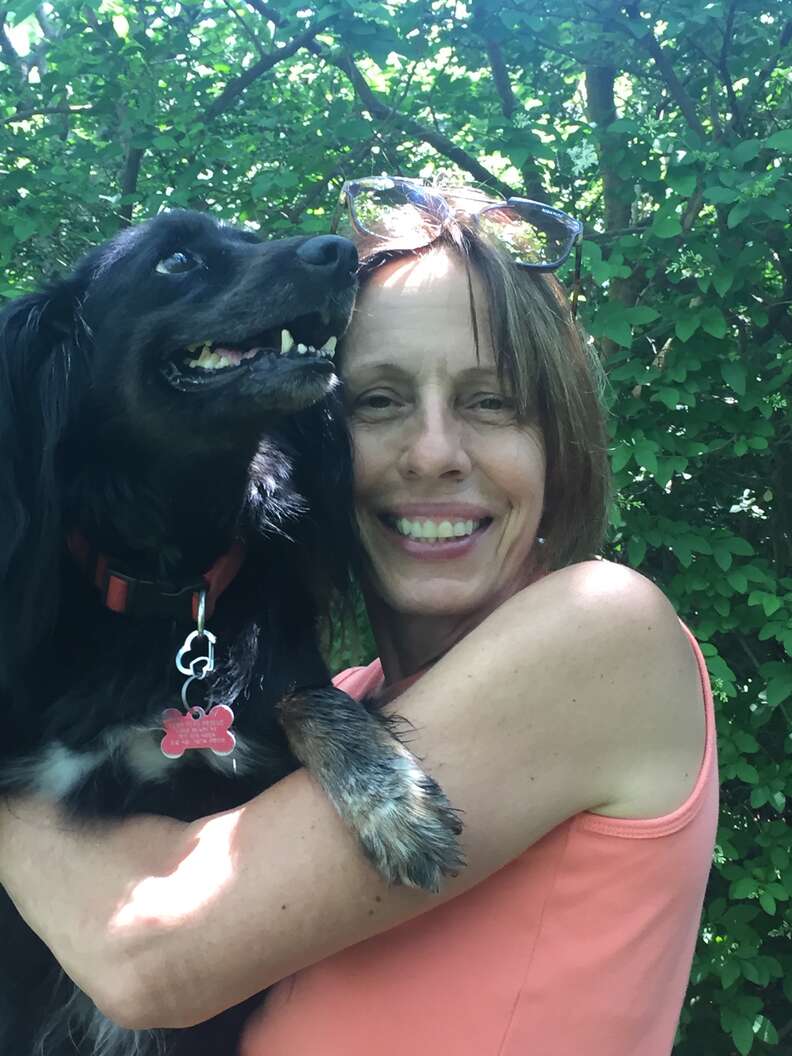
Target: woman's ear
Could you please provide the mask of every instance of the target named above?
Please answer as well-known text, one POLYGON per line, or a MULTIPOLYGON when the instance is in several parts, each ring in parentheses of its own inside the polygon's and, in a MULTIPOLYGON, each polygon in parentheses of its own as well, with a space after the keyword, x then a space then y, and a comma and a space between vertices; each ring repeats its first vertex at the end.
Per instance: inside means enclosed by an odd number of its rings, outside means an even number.
POLYGON ((57 610, 58 565, 63 542, 61 518, 62 489, 57 470, 58 447, 66 425, 70 402, 70 370, 74 353, 75 300, 69 282, 59 283, 46 292, 25 296, 7 306, 0 314, 0 683, 31 651, 54 620, 57 610))

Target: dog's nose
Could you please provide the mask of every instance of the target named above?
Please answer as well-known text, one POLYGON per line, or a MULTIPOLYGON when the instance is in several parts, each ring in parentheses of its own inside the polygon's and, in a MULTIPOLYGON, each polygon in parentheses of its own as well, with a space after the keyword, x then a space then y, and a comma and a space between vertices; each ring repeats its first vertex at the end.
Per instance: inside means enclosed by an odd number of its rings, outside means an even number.
POLYGON ((342 237, 333 235, 323 235, 310 238, 297 249, 297 255, 302 262, 314 268, 320 268, 328 276, 346 278, 354 272, 358 263, 357 250, 351 241, 342 237))

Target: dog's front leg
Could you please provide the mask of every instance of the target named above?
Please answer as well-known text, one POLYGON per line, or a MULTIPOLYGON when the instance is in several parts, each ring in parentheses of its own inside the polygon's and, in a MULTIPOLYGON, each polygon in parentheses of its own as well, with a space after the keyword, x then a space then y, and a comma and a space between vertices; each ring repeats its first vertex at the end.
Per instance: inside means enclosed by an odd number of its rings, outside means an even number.
POLYGON ((422 770, 418 760, 397 738, 393 721, 377 713, 369 713, 364 705, 335 688, 289 694, 279 705, 280 720, 296 758, 307 767, 329 797, 343 820, 357 835, 368 858, 388 882, 438 891, 441 878, 456 875, 465 862, 457 838, 463 826, 438 784, 422 770))

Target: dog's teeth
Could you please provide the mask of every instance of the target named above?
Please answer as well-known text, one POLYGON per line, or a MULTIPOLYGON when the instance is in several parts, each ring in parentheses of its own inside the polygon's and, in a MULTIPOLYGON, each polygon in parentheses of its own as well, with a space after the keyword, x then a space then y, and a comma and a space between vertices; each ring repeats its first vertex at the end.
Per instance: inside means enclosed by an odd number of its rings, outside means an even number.
POLYGON ((299 343, 297 346, 297 350, 298 354, 302 355, 306 354, 307 348, 305 344, 299 343))
POLYGON ((281 355, 287 354, 294 346, 294 340, 289 330, 284 328, 281 332, 281 355))
POLYGON ((322 347, 321 351, 326 357, 333 358, 336 349, 337 339, 335 336, 330 336, 322 347))

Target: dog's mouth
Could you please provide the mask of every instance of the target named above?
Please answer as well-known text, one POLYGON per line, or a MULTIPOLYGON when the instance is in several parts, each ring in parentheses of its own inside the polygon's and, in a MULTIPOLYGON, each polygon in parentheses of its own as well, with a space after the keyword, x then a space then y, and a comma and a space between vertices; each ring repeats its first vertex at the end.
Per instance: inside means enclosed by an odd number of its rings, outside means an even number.
POLYGON ((181 391, 196 391, 221 386, 257 366, 276 368, 279 372, 286 368, 298 369, 304 365, 320 369, 322 373, 331 372, 337 339, 335 335, 317 327, 316 312, 284 324, 271 328, 241 341, 228 341, 224 340, 197 342, 169 354, 160 369, 163 378, 172 387, 181 391))

